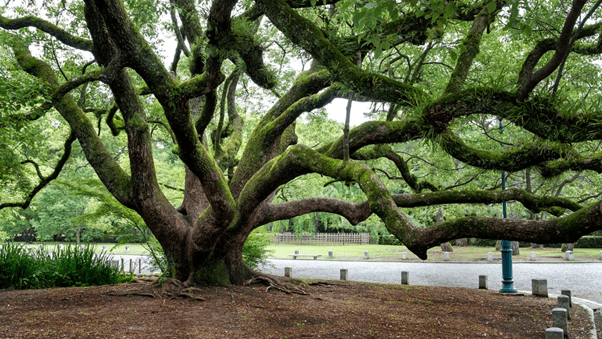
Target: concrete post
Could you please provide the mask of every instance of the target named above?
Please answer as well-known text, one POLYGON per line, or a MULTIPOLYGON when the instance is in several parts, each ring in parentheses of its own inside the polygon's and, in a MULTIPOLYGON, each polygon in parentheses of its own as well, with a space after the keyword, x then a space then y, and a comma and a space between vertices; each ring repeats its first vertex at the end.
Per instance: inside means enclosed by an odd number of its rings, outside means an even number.
POLYGON ((599 255, 599 259, 602 260, 602 251, 600 251, 599 255))
POLYGON ((328 256, 329 258, 333 258, 333 251, 331 250, 328 251, 328 256))
POLYGON ((138 269, 140 275, 141 273, 141 265, 142 267, 141 262, 141 258, 139 258, 138 269))
POLYGON ((545 330, 545 339, 564 339, 564 334, 562 329, 556 327, 552 327, 545 330))
POLYGON ((558 298, 558 308, 562 308, 566 309, 567 313, 567 319, 571 320, 569 301, 569 297, 565 295, 559 295, 558 298))
POLYGON ((574 256, 572 251, 566 251, 565 254, 565 258, 567 261, 574 260, 574 256))
POLYGON ((105 245, 103 245, 102 250, 104 253, 106 250, 107 246, 105 245))
POLYGON ((364 251, 364 259, 369 259, 369 252, 368 251, 364 251))
POLYGON ((129 246, 125 246, 125 249, 126 253, 129 252, 130 247, 129 246))
POLYGON ((299 254, 299 250, 298 249, 294 251, 294 254, 299 254))
POLYGON ((553 316, 553 326, 562 329, 564 333, 564 337, 568 339, 568 330, 567 313, 566 309, 562 308, 555 308, 552 310, 553 316))
POLYGON ((449 252, 444 252, 444 261, 449 261, 450 259, 450 257, 449 252))
POLYGON ((348 277, 348 270, 346 269, 341 269, 340 272, 340 280, 346 281, 348 277))
POLYGON ((530 252, 530 259, 531 261, 535 261, 536 260, 536 256, 535 252, 530 252))
POLYGON ((133 265, 132 267, 133 262, 131 258, 130 259, 129 268, 129 272, 132 273, 133 271, 133 265))
POLYGON ((488 261, 491 262, 493 261, 493 254, 492 252, 488 252, 488 261))
POLYGON ((565 295, 569 297, 569 306, 572 307, 573 307, 572 302, 572 294, 570 290, 561 290, 561 295, 565 295))
POLYGON ((401 284, 404 285, 409 285, 409 272, 405 271, 402 271, 401 274, 401 284))
POLYGON ((548 297, 547 283, 547 279, 532 279, 532 295, 535 296, 548 297))
MULTIPOLYGON (((403 251, 405 252, 402 252, 402 259, 405 260, 407 259, 407 252, 403 251)), ((601 260, 602 258, 602 251, 601 253, 601 260)))
POLYGON ((479 289, 488 289, 487 283, 488 281, 488 276, 486 275, 479 275, 479 289))
POLYGON ((292 278, 292 267, 285 267, 284 270, 284 276, 290 278, 292 278))

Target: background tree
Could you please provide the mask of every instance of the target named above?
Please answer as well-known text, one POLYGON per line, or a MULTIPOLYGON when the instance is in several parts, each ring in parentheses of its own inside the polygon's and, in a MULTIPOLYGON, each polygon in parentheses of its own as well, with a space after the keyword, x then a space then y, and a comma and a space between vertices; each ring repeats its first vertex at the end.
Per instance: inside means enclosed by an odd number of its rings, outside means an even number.
POLYGON ((599 3, 551 1, 524 2, 516 1, 356 1, 214 0, 210 3, 187 0, 155 1, 86 0, 15 4, 2 8, 0 44, 12 52, 2 51, 2 144, 2 207, 28 207, 34 196, 63 170, 75 146, 116 201, 139 214, 175 265, 175 276, 189 284, 202 280, 239 283, 258 274, 244 264, 241 251, 249 233, 262 225, 318 212, 338 214, 354 225, 376 214, 390 232, 421 258, 426 258, 427 249, 454 239, 469 237, 531 241, 536 243, 571 242, 602 227, 600 201, 587 206, 575 199, 535 194, 515 187, 501 192, 498 179, 502 170, 516 176, 530 168, 544 186, 552 178, 578 172, 599 173, 602 169, 597 145, 602 136, 598 130, 600 93, 596 90, 597 58, 601 50, 599 3), (370 114, 373 120, 349 130, 348 139, 335 132, 325 144, 302 138, 295 130, 307 113, 325 106, 335 98, 378 103, 383 108, 370 114), (308 175, 327 177, 357 193, 345 200, 317 194, 283 202, 274 200, 281 187, 308 175), (487 217, 489 208, 473 206, 497 204, 516 200, 532 213, 547 212, 557 217, 544 220, 518 220, 487 217), (165 40, 177 41, 173 59, 166 61, 159 54, 165 40), (447 220, 435 224, 434 212, 442 204, 447 220), (495 134, 493 120, 505 121, 504 135, 495 134), (58 153, 56 138, 39 137, 50 130, 62 137, 58 153), (428 220, 420 226, 412 220, 428 220))

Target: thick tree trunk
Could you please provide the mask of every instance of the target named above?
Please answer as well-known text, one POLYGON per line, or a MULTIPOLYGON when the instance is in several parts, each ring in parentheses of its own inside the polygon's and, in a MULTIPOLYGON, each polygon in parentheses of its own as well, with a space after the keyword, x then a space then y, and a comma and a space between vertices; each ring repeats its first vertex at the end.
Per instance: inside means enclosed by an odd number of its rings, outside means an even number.
MULTIPOLYGON (((449 242, 445 242, 440 244, 442 253, 443 252, 453 252, 453 249, 450 243, 449 242)), ((439 223, 443 222, 443 213, 441 209, 439 209, 436 214, 436 222, 439 223)))

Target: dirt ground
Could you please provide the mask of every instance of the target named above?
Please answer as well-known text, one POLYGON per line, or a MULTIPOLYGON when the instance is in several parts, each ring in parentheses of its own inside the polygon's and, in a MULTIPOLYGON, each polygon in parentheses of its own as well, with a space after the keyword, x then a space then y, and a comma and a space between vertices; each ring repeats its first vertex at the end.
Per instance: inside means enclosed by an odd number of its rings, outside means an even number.
MULTIPOLYGON (((0 291, 0 338, 258 338, 545 338, 544 330, 552 325, 552 310, 555 306, 555 299, 538 298, 529 296, 503 296, 496 292, 461 288, 451 288, 330 281, 304 287, 309 295, 288 294, 260 285, 225 287, 202 287, 172 300, 158 288, 144 282, 98 287, 0 291)), ((589 327, 586 311, 574 306, 569 327, 570 338, 587 338, 589 327)))

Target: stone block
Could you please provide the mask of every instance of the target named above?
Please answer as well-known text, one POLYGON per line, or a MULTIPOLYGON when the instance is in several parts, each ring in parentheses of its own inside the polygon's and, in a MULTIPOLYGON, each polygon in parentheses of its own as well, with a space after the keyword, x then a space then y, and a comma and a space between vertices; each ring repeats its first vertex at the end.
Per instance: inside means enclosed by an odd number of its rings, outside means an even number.
POLYGON ((554 327, 552 327, 545 330, 545 339, 564 339, 564 331, 560 328, 554 327))
POLYGON ((565 295, 569 297, 569 306, 572 307, 573 307, 572 302, 572 294, 570 290, 561 290, 561 295, 565 295))
POLYGON ((328 256, 329 258, 333 258, 333 251, 331 250, 328 251, 328 256))
POLYGON ((493 261, 493 254, 492 252, 488 252, 488 261, 491 261, 489 262, 493 261))
POLYGON ((405 285, 409 285, 409 272, 405 271, 402 271, 401 274, 401 284, 405 285))
POLYGON ((284 276, 290 278, 292 278, 292 267, 285 267, 284 270, 284 276))
POLYGON ((346 269, 341 269, 340 272, 340 280, 346 281, 348 278, 348 270, 346 269))
POLYGON ((565 257, 567 261, 569 261, 574 260, 574 256, 573 251, 566 251, 565 253, 565 257))
MULTIPOLYGON (((402 259, 405 260, 407 259, 407 252, 403 251, 405 252, 402 252, 402 259)), ((602 253, 601 251, 601 255, 602 257, 602 253)))
POLYGON ((125 246, 125 249, 126 253, 129 252, 130 247, 129 246, 125 246))
POLYGON ((531 261, 535 261, 536 260, 536 256, 535 252, 530 252, 530 259, 531 261))
POLYGON ((486 275, 479 275, 479 289, 488 289, 487 283, 488 281, 488 276, 486 275))
POLYGON ((548 297, 547 280, 545 279, 532 279, 532 295, 535 296, 548 297))
POLYGON ((559 295, 557 299, 558 299, 558 308, 562 308, 566 309, 567 313, 567 317, 569 320, 571 319, 569 301, 569 297, 565 295, 559 295))
POLYGON ((568 339, 568 329, 567 314, 567 310, 563 308, 555 308, 552 310, 553 316, 553 326, 559 328, 563 329, 564 337, 568 339))
POLYGON ((449 261, 450 259, 450 257, 449 252, 444 252, 444 261, 449 261))

